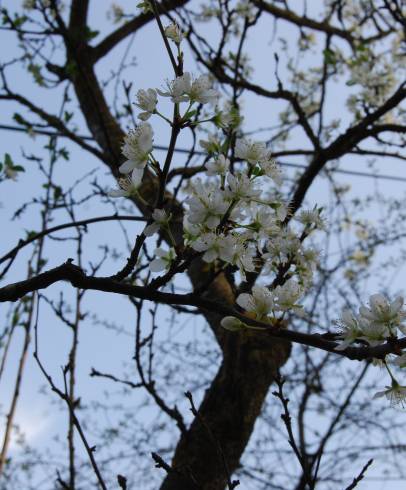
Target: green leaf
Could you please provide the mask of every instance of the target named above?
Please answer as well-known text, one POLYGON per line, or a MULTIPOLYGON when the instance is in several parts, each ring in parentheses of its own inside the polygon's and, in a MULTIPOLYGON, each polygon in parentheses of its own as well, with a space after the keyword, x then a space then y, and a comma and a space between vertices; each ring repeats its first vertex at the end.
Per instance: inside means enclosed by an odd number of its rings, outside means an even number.
POLYGON ((69 122, 73 116, 73 112, 71 112, 65 111, 64 114, 64 118, 65 122, 69 122))
POLYGON ((69 159, 69 153, 67 149, 63 147, 59 151, 59 153, 63 159, 64 158, 67 162, 69 159))
POLYGON ((29 240, 37 235, 37 232, 36 232, 32 230, 26 230, 26 240, 29 240))
POLYGON ((22 26, 27 20, 27 18, 25 15, 21 16, 20 17, 17 13, 13 21, 13 23, 14 27, 18 28, 22 26))
POLYGON ((91 40, 98 36, 100 32, 101 31, 95 30, 91 30, 87 25, 86 32, 86 38, 87 40, 91 40))
POLYGON ((35 81, 39 86, 45 86, 45 83, 43 77, 41 73, 41 66, 34 63, 32 63, 28 65, 28 71, 32 74, 35 81))
POLYGON ((19 316, 19 312, 16 310, 15 310, 12 317, 12 325, 13 327, 17 325, 18 322, 20 317, 19 316))
POLYGON ((62 188, 59 186, 55 186, 54 191, 54 200, 56 201, 61 197, 62 193, 62 188))
POLYGON ((149 12, 153 12, 153 10, 149 1, 147 0, 145 0, 137 4, 137 7, 141 9, 142 9, 144 14, 149 12))
POLYGON ((9 153, 7 153, 5 154, 4 163, 6 167, 8 167, 12 168, 14 165, 13 161, 9 153))
POLYGON ((191 110, 189 111, 184 115, 182 119, 184 120, 188 120, 197 113, 197 110, 191 110))
POLYGON ((259 176, 264 175, 264 173, 262 169, 260 167, 256 166, 252 171, 252 175, 255 176, 259 176))
POLYGON ((336 62, 337 61, 335 52, 330 49, 325 49, 323 52, 325 63, 330 64, 335 64, 336 62))
POLYGON ((74 76, 77 74, 78 70, 78 69, 77 65, 75 61, 70 61, 70 62, 66 64, 65 70, 68 75, 70 76, 74 76))
POLYGON ((14 113, 13 116, 13 120, 17 123, 24 126, 28 126, 29 125, 25 119, 19 114, 18 113, 14 113))

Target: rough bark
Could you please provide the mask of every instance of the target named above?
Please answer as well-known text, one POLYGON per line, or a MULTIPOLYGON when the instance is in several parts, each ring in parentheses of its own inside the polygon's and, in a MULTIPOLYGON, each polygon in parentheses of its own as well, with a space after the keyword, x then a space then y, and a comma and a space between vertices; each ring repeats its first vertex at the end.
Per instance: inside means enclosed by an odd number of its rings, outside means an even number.
POLYGON ((190 428, 179 440, 173 461, 174 468, 187 475, 191 475, 198 484, 194 484, 191 477, 180 478, 178 471, 170 472, 161 486, 161 490, 191 490, 195 488, 207 490, 223 490, 226 486, 227 476, 221 454, 216 449, 216 444, 203 422, 209 426, 221 448, 231 475, 239 466, 241 457, 247 445, 276 371, 288 358, 290 351, 290 344, 258 336, 252 337, 245 334, 229 336, 228 341, 224 348, 224 359, 215 378, 206 392, 199 410, 199 417, 195 418, 190 428))

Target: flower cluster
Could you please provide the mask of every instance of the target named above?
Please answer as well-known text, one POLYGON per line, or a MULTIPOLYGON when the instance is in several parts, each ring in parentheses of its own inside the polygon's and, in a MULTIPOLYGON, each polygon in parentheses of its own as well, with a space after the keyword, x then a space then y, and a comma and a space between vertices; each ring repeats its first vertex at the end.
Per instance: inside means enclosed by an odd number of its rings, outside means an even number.
MULTIPOLYGON (((258 274, 258 283, 249 291, 237 295, 236 303, 242 311, 240 315, 223 317, 221 325, 229 331, 262 328, 272 325, 281 325, 289 313, 303 315, 303 308, 299 302, 311 284, 319 253, 316 249, 304 246, 304 242, 313 232, 325 228, 320 208, 303 210, 293 217, 287 204, 282 197, 283 182, 282 173, 266 143, 245 138, 241 128, 242 118, 235 103, 229 101, 219 107, 220 94, 213 86, 210 76, 205 74, 195 77, 186 72, 166 82, 166 89, 151 88, 138 90, 135 104, 141 111, 138 117, 142 122, 124 138, 122 153, 126 160, 118 168, 125 177, 119 180, 119 188, 109 192, 111 197, 137 197, 142 200, 138 193, 146 167, 160 180, 159 193, 164 191, 168 165, 163 170, 153 154, 153 130, 148 120, 153 116, 160 117, 172 127, 172 136, 190 125, 199 130, 202 123, 212 123, 215 132, 206 131, 207 137, 199 142, 207 155, 204 167, 197 167, 197 174, 205 170, 205 175, 189 179, 183 188, 185 208, 183 219, 183 243, 174 241, 172 234, 171 214, 165 209, 160 195, 152 196, 158 204, 143 232, 146 239, 159 232, 173 245, 169 249, 157 248, 149 267, 152 272, 170 271, 169 277, 184 269, 190 258, 198 255, 207 265, 207 270, 215 276, 220 271, 238 275, 244 281, 258 274), (169 98, 174 105, 173 121, 158 110, 159 97, 169 98), (253 326, 249 319, 261 322, 262 326, 253 326), (189 104, 182 115, 181 109, 183 103, 189 104), (264 283, 263 276, 271 286, 259 285, 264 283)), ((336 350, 341 351, 356 342, 374 347, 396 338, 399 331, 406 334, 406 311, 400 297, 391 302, 381 295, 377 294, 370 297, 368 306, 362 306, 357 315, 345 309, 338 323, 341 329, 336 350)), ((374 397, 386 396, 392 403, 405 403, 406 389, 397 382, 384 358, 383 362, 391 378, 391 385, 374 397)), ((164 29, 165 36, 176 44, 180 69, 183 59, 180 46, 185 34, 175 22, 164 29)), ((249 1, 239 1, 235 10, 249 22, 255 19, 256 14, 249 1)), ((406 353, 401 353, 394 362, 400 368, 406 368, 406 353)), ((357 68, 353 67, 353 83, 361 83, 362 79, 357 74, 357 68)), ((206 7, 205 17, 216 15, 216 9, 206 7)), ((150 9, 149 1, 140 3, 141 8, 150 9)))
MULTIPOLYGON (((340 336, 342 340, 335 350, 343 350, 355 342, 362 342, 367 344, 372 347, 378 346, 383 344, 389 340, 396 340, 399 332, 405 335, 406 331, 406 326, 404 322, 406 319, 406 311, 404 308, 404 299, 400 296, 391 302, 384 296, 380 294, 376 294, 369 297, 369 306, 361 306, 359 310, 359 314, 354 314, 348 309, 343 310, 342 315, 338 323, 341 327, 341 331, 340 336)), ((379 398, 384 396, 390 401, 391 405, 406 405, 406 387, 399 384, 388 365, 390 355, 385 357, 381 362, 386 368, 391 379, 391 385, 386 387, 386 389, 375 394, 374 398, 379 398)), ((392 363, 401 368, 406 368, 406 353, 402 353, 392 363)))
MULTIPOLYGON (((287 269, 286 281, 295 276, 302 287, 310 284, 313 267, 317 260, 317 252, 303 247, 303 239, 323 224, 318 209, 302 212, 296 221, 302 227, 298 231, 286 224, 288 209, 276 189, 282 185, 282 174, 265 143, 240 137, 235 139, 234 152, 234 166, 230 162, 228 135, 237 133, 241 120, 239 114, 231 105, 226 103, 223 111, 214 111, 215 115, 205 121, 212 121, 224 134, 209 134, 208 140, 199 142, 211 157, 206 163, 206 179, 198 178, 191 181, 185 189, 187 206, 184 219, 184 242, 214 268, 228 266, 234 271, 239 271, 243 280, 247 273, 263 269, 266 274, 276 274, 282 265, 287 269)), ((204 74, 195 79, 187 72, 167 83, 167 92, 151 88, 138 90, 136 105, 142 111, 138 116, 143 122, 125 137, 122 152, 127 160, 119 167, 120 173, 132 175, 119 181, 120 189, 111 191, 110 197, 135 196, 141 183, 146 165, 159 176, 159 164, 152 155, 153 145, 153 132, 148 120, 154 114, 169 120, 157 110, 158 96, 169 97, 174 104, 189 102, 188 114, 193 103, 212 104, 218 101, 219 93, 212 88, 210 78, 204 74)), ((165 229, 170 236, 169 218, 163 209, 155 209, 152 215, 153 221, 144 231, 145 236, 150 236, 160 229, 165 229)), ((160 258, 153 266, 156 271, 168 268, 175 255, 174 250, 164 259, 160 258)), ((171 38, 179 33, 173 24, 165 34, 171 38)))
POLYGON ((406 316, 406 312, 403 308, 404 299, 400 296, 390 303, 382 294, 374 294, 369 299, 369 306, 361 306, 357 316, 347 309, 343 310, 341 318, 338 322, 342 329, 340 336, 342 340, 336 349, 343 350, 351 344, 358 340, 366 342, 371 346, 376 346, 382 344, 389 339, 396 337, 398 329, 401 333, 406 333, 406 326, 402 324, 406 316))
POLYGON ((151 125, 148 123, 143 123, 134 130, 129 132, 129 133, 124 139, 124 143, 122 149, 122 154, 128 159, 119 167, 120 173, 127 174, 131 172, 141 174, 142 175, 144 169, 147 164, 151 152, 153 148, 153 131, 151 125))
MULTIPOLYGON (((122 153, 126 160, 119 168, 120 173, 127 175, 131 173, 131 179, 119 179, 120 189, 108 192, 111 197, 118 197, 134 195, 141 183, 146 166, 150 164, 152 169, 156 170, 156 162, 152 155, 153 145, 153 129, 147 120, 155 114, 161 117, 166 121, 170 123, 169 119, 162 115, 157 109, 158 101, 158 95, 165 97, 170 97, 173 103, 189 102, 189 107, 183 117, 186 119, 193 104, 215 104, 219 97, 219 93, 213 88, 209 76, 203 74, 194 80, 189 72, 167 82, 167 92, 151 88, 138 90, 136 97, 136 105, 142 112, 137 116, 142 122, 125 136, 122 148, 122 153)), ((175 41, 180 43, 182 36, 181 32, 176 24, 172 24, 166 28, 166 35, 175 41)))
MULTIPOLYGON (((239 294, 236 303, 248 313, 254 315, 255 319, 267 323, 277 320, 281 320, 287 311, 298 310, 300 311, 302 307, 297 303, 304 292, 302 288, 295 280, 291 279, 282 285, 277 287, 273 290, 263 286, 254 286, 252 289, 252 294, 245 293, 239 294)), ((237 318, 228 316, 222 319, 221 324, 223 328, 234 331, 246 328, 252 328, 237 318)))
POLYGON ((169 97, 173 103, 179 103, 184 102, 206 104, 208 103, 215 104, 219 97, 218 92, 212 88, 212 83, 208 75, 202 75, 195 79, 192 79, 191 73, 187 72, 171 81, 167 81, 167 91, 157 90, 160 95, 164 97, 169 97))

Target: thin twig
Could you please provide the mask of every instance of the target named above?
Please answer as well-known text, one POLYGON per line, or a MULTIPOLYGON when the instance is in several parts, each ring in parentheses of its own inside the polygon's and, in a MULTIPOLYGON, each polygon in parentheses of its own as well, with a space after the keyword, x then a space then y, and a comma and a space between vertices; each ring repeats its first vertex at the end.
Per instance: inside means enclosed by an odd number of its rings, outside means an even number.
POLYGON ((353 490, 364 477, 366 472, 371 464, 373 463, 373 459, 370 459, 362 469, 360 473, 353 481, 345 490, 353 490))

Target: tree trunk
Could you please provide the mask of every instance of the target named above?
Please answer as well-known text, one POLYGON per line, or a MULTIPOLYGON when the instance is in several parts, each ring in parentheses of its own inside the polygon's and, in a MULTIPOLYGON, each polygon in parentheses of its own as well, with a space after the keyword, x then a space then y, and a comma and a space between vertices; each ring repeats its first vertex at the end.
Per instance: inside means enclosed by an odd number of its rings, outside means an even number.
POLYGON ((217 449, 217 442, 220 446, 231 475, 238 468, 240 460, 251 435, 256 421, 277 369, 284 364, 290 354, 290 347, 288 343, 273 340, 261 335, 252 336, 248 333, 235 334, 229 333, 231 338, 224 352, 224 359, 215 378, 206 392, 198 413, 187 432, 179 439, 173 460, 173 467, 176 471, 169 473, 161 486, 161 490, 191 490, 195 489, 214 490, 224 490, 227 482, 225 467, 221 454, 217 449), (218 441, 214 441, 204 422, 210 429, 218 441), (180 478, 179 472, 192 477, 180 478), (198 483, 193 485, 192 478, 198 483))

